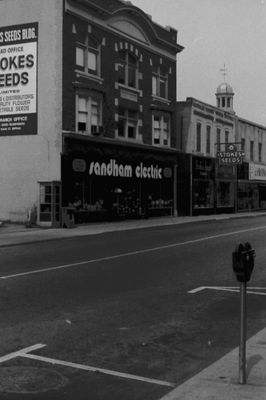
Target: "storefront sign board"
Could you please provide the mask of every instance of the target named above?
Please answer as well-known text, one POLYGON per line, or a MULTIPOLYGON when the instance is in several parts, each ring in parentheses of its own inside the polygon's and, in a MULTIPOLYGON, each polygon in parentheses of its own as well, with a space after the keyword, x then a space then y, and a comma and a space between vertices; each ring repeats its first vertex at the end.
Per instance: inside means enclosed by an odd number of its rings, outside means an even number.
POLYGON ((72 167, 75 172, 87 172, 88 175, 105 177, 103 176, 126 178, 136 178, 145 179, 160 180, 164 178, 172 178, 172 169, 168 167, 163 168, 161 165, 150 163, 149 164, 141 162, 137 164, 126 163, 122 163, 116 159, 112 158, 107 161, 91 161, 87 163, 85 160, 76 158, 72 162, 72 167))
POLYGON ((0 28, 0 136, 8 136, 37 134, 37 55, 38 33, 38 22, 9 26, 0 28))
POLYGON ((241 164, 245 155, 244 151, 238 150, 237 151, 237 146, 234 144, 228 144, 226 147, 225 151, 218 151, 217 154, 217 160, 218 158, 220 164, 233 165, 241 164))
POLYGON ((266 165, 262 165, 253 163, 250 163, 249 166, 249 180, 257 180, 266 181, 266 165))

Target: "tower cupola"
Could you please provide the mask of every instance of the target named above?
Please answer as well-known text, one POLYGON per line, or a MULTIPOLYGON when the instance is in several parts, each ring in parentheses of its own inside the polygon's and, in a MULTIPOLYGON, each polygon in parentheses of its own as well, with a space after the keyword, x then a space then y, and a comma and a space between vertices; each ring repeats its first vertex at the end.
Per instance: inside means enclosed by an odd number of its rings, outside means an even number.
POLYGON ((218 86, 218 87, 216 91, 216 98, 217 104, 216 102, 217 107, 229 112, 233 112, 234 114, 233 105, 233 99, 234 93, 232 88, 228 83, 224 82, 218 86))
POLYGON ((220 84, 217 88, 216 93, 216 106, 219 108, 229 112, 234 113, 233 106, 233 99, 234 93, 233 88, 229 84, 225 82, 225 77, 227 74, 226 70, 225 65, 224 66, 220 71, 223 73, 224 77, 224 82, 220 84))

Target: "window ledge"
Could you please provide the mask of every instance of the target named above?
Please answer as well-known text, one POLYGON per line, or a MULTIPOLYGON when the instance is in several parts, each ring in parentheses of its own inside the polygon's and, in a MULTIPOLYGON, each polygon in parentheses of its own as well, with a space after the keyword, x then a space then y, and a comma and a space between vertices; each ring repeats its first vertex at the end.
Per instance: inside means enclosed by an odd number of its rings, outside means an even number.
POLYGON ((139 135, 135 138, 131 138, 123 137, 116 135, 115 138, 117 140, 123 141, 124 142, 143 143, 143 139, 141 135, 139 135))
POLYGON ((170 144, 164 145, 166 144, 154 144, 153 142, 153 146, 163 148, 170 148, 171 147, 170 144))
POLYGON ((153 100, 158 101, 159 101, 168 105, 172 104, 171 103, 171 101, 165 98, 160 97, 155 95, 152 95, 153 100))
POLYGON ((141 94, 141 90, 134 88, 130 86, 125 85, 120 83, 118 83, 118 87, 124 89, 129 90, 127 91, 131 91, 138 94, 141 94))
POLYGON ((87 78, 86 79, 95 81, 101 84, 104 82, 104 79, 96 75, 90 74, 84 72, 79 70, 75 70, 76 75, 77 79, 79 77, 87 78))

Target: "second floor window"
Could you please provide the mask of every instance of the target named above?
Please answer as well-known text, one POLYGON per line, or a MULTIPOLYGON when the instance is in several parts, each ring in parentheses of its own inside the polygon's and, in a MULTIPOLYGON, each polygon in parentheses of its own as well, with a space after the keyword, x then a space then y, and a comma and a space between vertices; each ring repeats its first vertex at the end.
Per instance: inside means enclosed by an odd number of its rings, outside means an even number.
POLYGON ((220 145, 221 141, 221 129, 219 128, 217 128, 217 136, 216 140, 217 144, 217 151, 221 151, 221 143, 220 145))
POLYGON ((211 126, 207 125, 206 130, 206 152, 208 155, 211 151, 211 126))
POLYGON ((153 125, 152 123, 153 129, 153 144, 155 145, 166 146, 170 146, 170 115, 163 114, 165 115, 155 114, 157 115, 153 115, 153 125))
POLYGON ((77 131, 82 132, 91 133, 93 134, 98 132, 101 125, 101 102, 100 98, 95 97, 91 96, 78 96, 77 101, 77 131))
POLYGON ((152 95, 167 99, 168 97, 168 77, 166 72, 161 66, 156 68, 153 72, 152 77, 152 95))
POLYGON ((241 150, 244 151, 245 151, 245 138, 242 138, 241 141, 241 150))
POLYGON ((91 37, 87 37, 83 43, 77 43, 76 50, 76 64, 77 68, 85 72, 86 73, 100 76, 100 48, 96 40, 91 37))
POLYGON ((250 161, 254 161, 254 141, 250 141, 250 161))
POLYGON ((201 152, 201 124, 199 123, 197 123, 196 132, 196 150, 197 152, 201 152))
POLYGON ((225 131, 225 143, 228 144, 229 142, 229 131, 225 131))
POLYGON ((118 75, 118 81, 119 83, 133 88, 137 88, 138 86, 137 76, 138 70, 138 65, 136 57, 134 56, 130 53, 126 51, 120 51, 119 54, 118 75))
POLYGON ((262 160, 262 144, 260 141, 258 144, 258 160, 261 164, 262 160))
POLYGON ((138 134, 138 113, 135 111, 121 107, 119 107, 118 116, 118 137, 128 139, 136 139, 138 134))

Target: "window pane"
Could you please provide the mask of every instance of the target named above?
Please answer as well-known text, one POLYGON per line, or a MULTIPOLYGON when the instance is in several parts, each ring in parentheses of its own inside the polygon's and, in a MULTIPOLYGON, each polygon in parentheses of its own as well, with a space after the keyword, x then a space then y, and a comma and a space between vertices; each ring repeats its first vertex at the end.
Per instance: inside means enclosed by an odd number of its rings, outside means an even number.
POLYGON ((84 60, 85 60, 84 55, 84 49, 83 49, 79 47, 77 47, 76 50, 76 64, 82 67, 86 66, 85 65, 84 60))
POLYGON ((157 94, 158 96, 157 83, 157 78, 156 76, 152 76, 152 94, 156 96, 157 94))
POLYGON ((93 101, 91 107, 91 124, 94 125, 100 125, 100 111, 99 104, 97 102, 93 101))
POLYGON ((86 123, 87 119, 87 114, 85 113, 79 112, 78 117, 79 122, 82 122, 86 123))
POLYGON ((221 147, 220 145, 221 139, 221 129, 219 128, 217 128, 217 151, 220 151, 221 147))
POLYGON ((157 145, 158 144, 159 146, 160 142, 161 130, 160 123, 161 121, 159 117, 155 116, 153 118, 153 143, 157 145))
POLYGON ((133 66, 128 66, 128 86, 132 87, 136 87, 136 68, 133 66))
POLYGON ((260 162, 262 162, 262 143, 259 143, 258 146, 259 161, 260 162))
POLYGON ((88 69, 92 71, 97 71, 97 57, 96 53, 92 52, 93 51, 88 50, 88 69))
POLYGON ((167 95, 166 88, 166 82, 165 78, 160 77, 160 97, 165 98, 166 98, 166 93, 167 95))
POLYGON ((80 97, 78 99, 78 110, 81 111, 86 112, 87 110, 87 103, 86 105, 87 101, 86 98, 80 97))
POLYGON ((196 144, 196 151, 200 152, 201 150, 201 124, 197 124, 197 129, 196 144))
POLYGON ((170 120, 168 118, 164 117, 163 122, 163 144, 165 145, 169 145, 170 131, 170 120))
POLYGON ((227 130, 225 133, 225 143, 227 144, 229 141, 229 133, 227 130))
POLYGON ((211 132, 211 127, 209 126, 207 126, 206 137, 206 153, 210 153, 210 144, 211 136, 210 138, 211 134, 210 136, 211 132))
POLYGON ((125 84, 125 66, 123 64, 119 64, 118 69, 118 82, 122 84, 125 84))
POLYGON ((128 123, 128 138, 135 138, 136 134, 136 126, 134 124, 130 123, 128 123))
POLYGON ((119 117, 118 126, 118 136, 123 137, 124 137, 125 133, 125 120, 120 118, 119 117))
POLYGON ((80 122, 78 122, 78 131, 86 131, 86 123, 80 122))
POLYGON ((250 161, 253 161, 254 157, 254 141, 250 141, 250 161))

